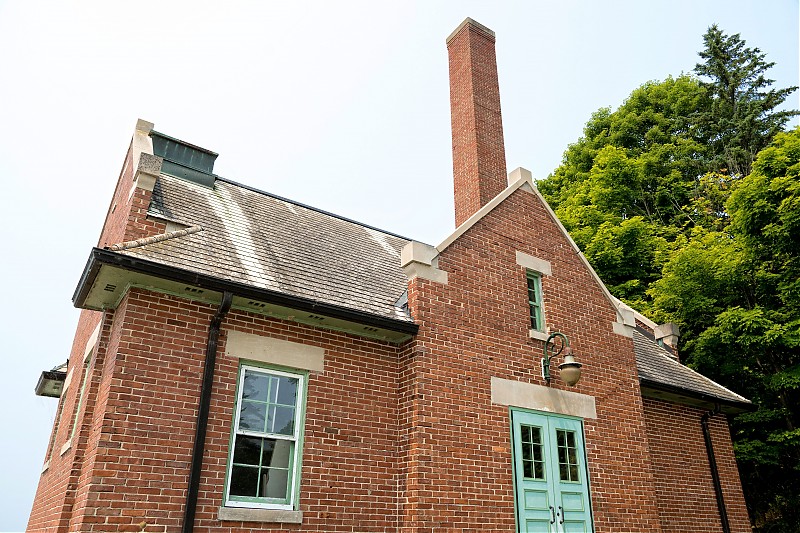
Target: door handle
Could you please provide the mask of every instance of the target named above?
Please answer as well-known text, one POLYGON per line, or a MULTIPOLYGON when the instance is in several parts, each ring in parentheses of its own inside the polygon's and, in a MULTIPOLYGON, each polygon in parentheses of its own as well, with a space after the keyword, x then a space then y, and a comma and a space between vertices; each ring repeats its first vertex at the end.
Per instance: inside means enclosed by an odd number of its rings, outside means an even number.
POLYGON ((549 506, 549 508, 551 512, 551 518, 552 516, 550 523, 551 524, 555 523, 556 519, 555 512, 555 510, 553 506, 549 506))
POLYGON ((564 514, 562 506, 558 506, 558 511, 557 515, 560 516, 559 524, 563 524, 564 522, 564 514))

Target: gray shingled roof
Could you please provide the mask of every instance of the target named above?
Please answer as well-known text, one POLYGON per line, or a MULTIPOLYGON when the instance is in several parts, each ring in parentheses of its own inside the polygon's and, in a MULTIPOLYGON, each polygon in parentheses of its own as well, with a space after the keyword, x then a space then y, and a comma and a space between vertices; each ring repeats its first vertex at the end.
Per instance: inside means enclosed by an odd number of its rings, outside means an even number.
MULTIPOLYGON (((413 322, 396 304, 407 288, 407 279, 400 266, 400 251, 408 239, 225 180, 217 177, 214 189, 162 173, 155 187, 148 214, 186 226, 202 226, 203 230, 118 251, 124 254, 215 277, 392 319, 413 322)), ((734 403, 749 403, 749 401, 679 363, 653 340, 637 330, 633 335, 640 379, 649 383, 734 403)))
POLYGON ((394 305, 407 288, 407 280, 400 266, 400 252, 407 239, 218 178, 213 189, 185 180, 162 174, 156 184, 148 214, 189 226, 202 225, 203 231, 126 250, 121 253, 219 278, 389 318, 411 322, 411 318, 394 305))
POLYGON ((640 380, 675 389, 682 389, 689 394, 694 393, 728 402, 751 404, 750 401, 687 367, 674 359, 667 351, 646 335, 638 330, 634 330, 633 338, 640 380))

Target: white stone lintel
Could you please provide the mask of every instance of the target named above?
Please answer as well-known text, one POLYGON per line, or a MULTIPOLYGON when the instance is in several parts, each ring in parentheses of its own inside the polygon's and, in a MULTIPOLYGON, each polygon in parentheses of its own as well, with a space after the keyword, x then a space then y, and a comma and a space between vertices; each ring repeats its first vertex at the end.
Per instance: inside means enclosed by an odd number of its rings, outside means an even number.
POLYGON ((62 397, 71 383, 73 377, 74 369, 74 368, 69 370, 66 377, 62 387, 62 397))
POLYGON ((595 400, 593 396, 517 381, 504 379, 492 376, 491 381, 491 399, 493 404, 511 406, 552 413, 593 419, 597 417, 595 400))
POLYGON ((94 348, 97 342, 99 335, 100 329, 102 321, 97 324, 85 346, 84 361, 87 359, 94 348))
POLYGON ((71 447, 72 443, 72 439, 70 437, 70 439, 66 441, 60 450, 59 456, 63 456, 71 447))
POLYGON ((290 341, 230 330, 226 330, 225 356, 293 368, 320 372, 324 371, 324 360, 325 352, 323 348, 290 341))
POLYGON ((527 269, 540 273, 542 275, 548 276, 552 274, 551 263, 543 259, 538 258, 516 250, 516 260, 517 264, 522 266, 527 269))

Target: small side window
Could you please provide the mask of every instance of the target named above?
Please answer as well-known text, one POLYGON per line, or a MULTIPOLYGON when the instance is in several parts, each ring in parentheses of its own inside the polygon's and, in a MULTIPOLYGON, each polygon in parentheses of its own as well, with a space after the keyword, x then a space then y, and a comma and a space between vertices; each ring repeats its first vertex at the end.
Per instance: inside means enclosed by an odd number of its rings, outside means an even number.
POLYGON ((226 490, 226 505, 234 507, 251 507, 273 509, 296 509, 299 483, 301 442, 303 423, 303 400, 305 388, 305 375, 249 366, 242 366, 240 371, 233 433, 228 461, 228 476, 226 490))
POLYGON ((530 325, 531 329, 540 332, 545 331, 545 325, 542 305, 541 276, 538 272, 527 270, 527 285, 530 320, 530 325))

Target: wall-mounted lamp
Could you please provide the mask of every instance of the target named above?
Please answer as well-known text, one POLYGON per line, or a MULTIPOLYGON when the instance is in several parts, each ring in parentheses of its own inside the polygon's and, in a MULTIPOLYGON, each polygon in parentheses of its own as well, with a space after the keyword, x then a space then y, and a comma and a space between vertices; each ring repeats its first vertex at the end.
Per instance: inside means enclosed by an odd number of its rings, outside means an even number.
POLYGON ((574 386, 579 380, 581 376, 581 370, 582 364, 575 360, 571 350, 567 336, 558 332, 553 332, 547 339, 544 346, 544 356, 542 360, 542 375, 549 385, 551 379, 550 370, 550 363, 552 358, 562 353, 564 361, 559 366, 559 374, 562 380, 569 386, 574 386), (555 338, 560 339, 560 343, 556 343, 555 338))

